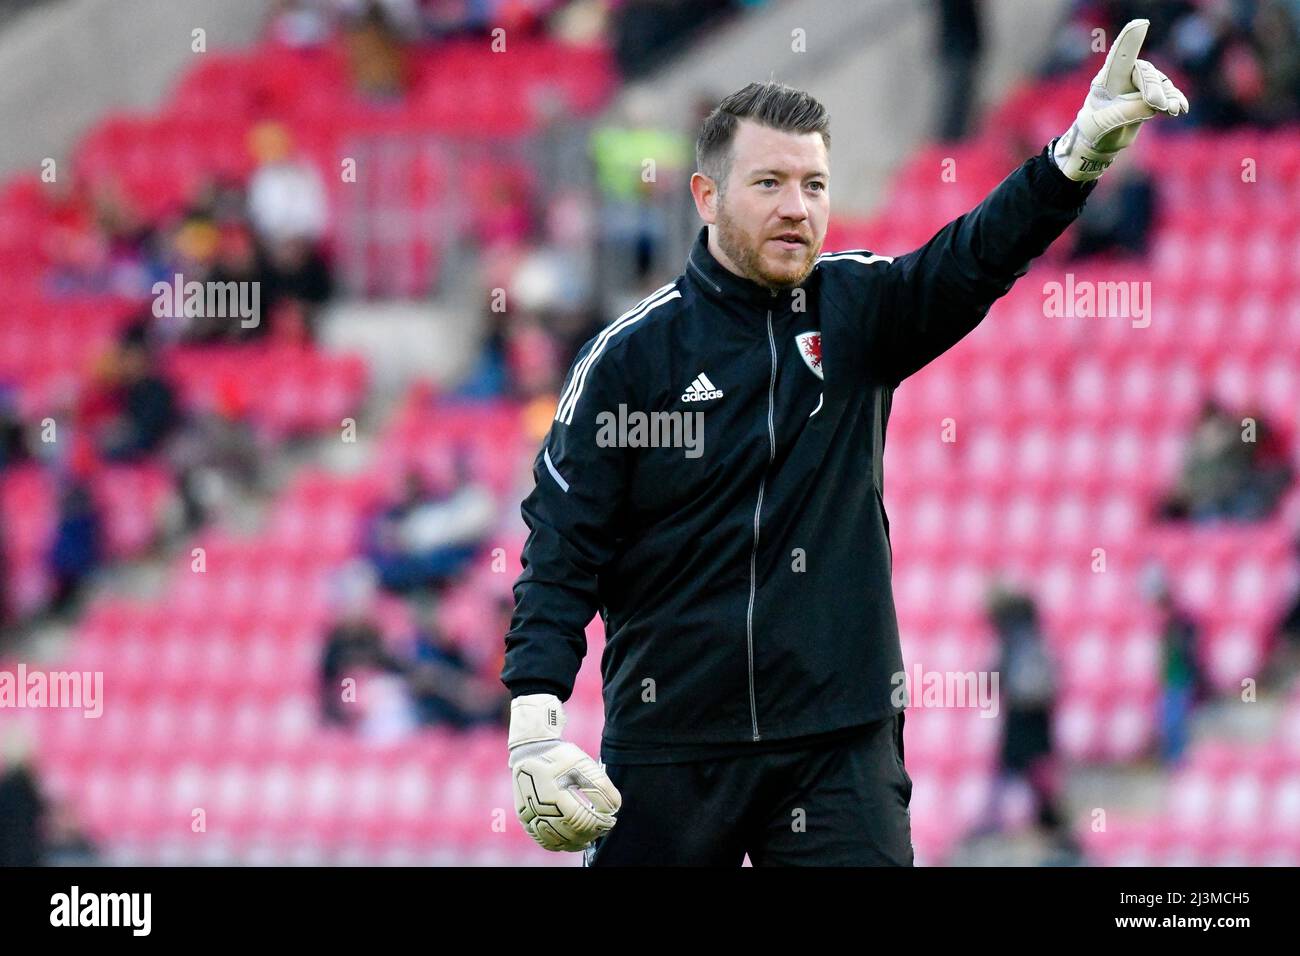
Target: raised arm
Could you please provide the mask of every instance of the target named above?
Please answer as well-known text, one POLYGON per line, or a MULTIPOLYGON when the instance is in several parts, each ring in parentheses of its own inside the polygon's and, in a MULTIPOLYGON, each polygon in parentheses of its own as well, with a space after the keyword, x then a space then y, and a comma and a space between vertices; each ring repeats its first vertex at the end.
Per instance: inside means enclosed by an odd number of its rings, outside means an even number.
POLYGON ((883 289, 877 315, 868 317, 868 359, 882 378, 895 385, 956 343, 984 318, 994 301, 1008 291, 1012 285, 1079 214, 1096 181, 1112 163, 1120 151, 1133 143, 1143 123, 1161 113, 1176 117, 1189 111, 1188 101, 1166 76, 1138 54, 1150 23, 1134 19, 1119 32, 1091 86, 1084 103, 1068 130, 1000 183, 975 209, 951 222, 922 247, 883 265, 883 289))
POLYGON ((932 361, 976 327, 994 304, 1081 212, 1085 199, 1095 186, 1070 181, 1052 161, 1049 146, 1005 178, 977 207, 943 227, 930 241, 912 252, 880 264, 882 290, 876 316, 867 318, 874 327, 866 356, 879 376, 893 386, 932 361))

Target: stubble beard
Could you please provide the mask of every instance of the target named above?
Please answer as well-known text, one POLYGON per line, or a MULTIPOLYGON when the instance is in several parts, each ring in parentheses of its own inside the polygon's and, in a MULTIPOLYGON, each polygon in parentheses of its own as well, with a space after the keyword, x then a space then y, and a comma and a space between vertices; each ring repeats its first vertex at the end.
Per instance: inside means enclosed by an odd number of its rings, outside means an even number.
POLYGON ((760 251, 763 239, 757 249, 752 245, 750 237, 743 232, 729 215, 724 204, 720 204, 716 221, 718 245, 746 277, 759 284, 770 288, 785 289, 800 285, 812 270, 821 248, 822 242, 805 247, 805 257, 797 273, 772 273, 766 269, 760 251))

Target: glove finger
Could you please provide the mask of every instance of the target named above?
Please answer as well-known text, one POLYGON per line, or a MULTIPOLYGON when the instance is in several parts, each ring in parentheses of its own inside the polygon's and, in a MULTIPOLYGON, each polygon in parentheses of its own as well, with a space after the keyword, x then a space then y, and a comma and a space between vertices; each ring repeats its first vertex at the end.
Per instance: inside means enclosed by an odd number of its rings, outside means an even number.
POLYGON ((1168 78, 1163 81, 1162 85, 1167 105, 1167 111, 1170 116, 1178 116, 1183 112, 1181 94, 1168 78))
POLYGON ((616 813, 621 807, 621 793, 608 776, 602 764, 594 764, 592 768, 586 768, 588 778, 592 786, 596 788, 611 813, 616 813))
POLYGON ((548 821, 555 831, 562 836, 565 849, 579 849, 610 830, 617 822, 617 818, 612 814, 593 809, 580 799, 574 787, 563 791, 559 799, 559 805, 564 812, 562 819, 548 821))
POLYGON ((1134 66, 1148 30, 1150 20, 1142 19, 1130 20, 1121 30, 1109 51, 1096 80, 1113 95, 1119 95, 1141 87, 1133 85, 1133 76, 1134 66))
POLYGON ((1167 100, 1170 106, 1169 115, 1176 116, 1188 112, 1189 104, 1184 94, 1166 77, 1163 84, 1167 100))
POLYGON ((557 786, 573 789, 580 799, 597 812, 605 814, 615 814, 621 807, 621 795, 600 766, 593 761, 584 760, 556 780, 557 786))
POLYGON ((617 821, 616 812, 601 798, 593 802, 593 792, 573 785, 565 788, 560 799, 560 805, 566 812, 572 825, 578 830, 597 829, 608 829, 617 821), (573 801, 571 807, 566 801, 573 801))
POLYGON ((1138 60, 1135 65, 1133 75, 1133 81, 1147 104, 1158 111, 1165 111, 1168 106, 1162 81, 1168 79, 1149 62, 1144 60, 1138 60))
POLYGON ((548 820, 539 820, 531 827, 526 828, 535 842, 544 849, 554 852, 562 852, 574 849, 574 839, 563 824, 554 824, 548 820))

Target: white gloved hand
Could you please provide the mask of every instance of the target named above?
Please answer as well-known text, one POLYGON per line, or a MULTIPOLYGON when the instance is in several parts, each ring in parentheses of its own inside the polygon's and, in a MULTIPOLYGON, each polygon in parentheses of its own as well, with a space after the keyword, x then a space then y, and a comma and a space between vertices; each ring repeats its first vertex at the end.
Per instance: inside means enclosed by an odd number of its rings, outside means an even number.
POLYGON ((1137 19, 1126 24, 1114 41, 1101 69, 1092 82, 1089 94, 1068 131, 1057 140, 1053 153, 1057 165, 1068 178, 1082 183, 1096 179, 1109 167, 1120 150, 1132 144, 1145 121, 1160 113, 1176 116, 1189 112, 1188 100, 1164 74, 1147 61, 1136 58, 1149 28, 1149 20, 1137 19))
POLYGON ((515 697, 511 703, 511 719, 508 743, 517 814, 525 830, 544 849, 556 851, 579 851, 614 826, 622 796, 607 776, 603 767, 576 745, 560 739, 567 718, 559 699, 551 694, 532 694, 515 697))

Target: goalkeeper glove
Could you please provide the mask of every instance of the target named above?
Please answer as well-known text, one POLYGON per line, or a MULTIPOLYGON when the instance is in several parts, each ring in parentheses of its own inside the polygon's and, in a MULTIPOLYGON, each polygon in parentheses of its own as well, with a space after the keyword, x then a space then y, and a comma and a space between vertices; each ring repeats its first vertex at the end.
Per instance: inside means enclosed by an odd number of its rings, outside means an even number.
POLYGON ((1187 99, 1164 74, 1147 61, 1137 58, 1149 26, 1149 20, 1137 19, 1126 24, 1114 41, 1100 70, 1092 82, 1089 94, 1068 131, 1057 140, 1052 154, 1058 166, 1069 179, 1084 182, 1096 179, 1109 167, 1120 150, 1132 144, 1143 123, 1158 113, 1177 116, 1190 110, 1187 99))
POLYGON ((556 851, 579 851, 615 825, 615 814, 621 806, 621 794, 606 775, 603 764, 599 764, 577 746, 559 738, 567 720, 560 700, 552 694, 527 694, 512 699, 508 745, 517 813, 525 830, 544 849, 556 851))

